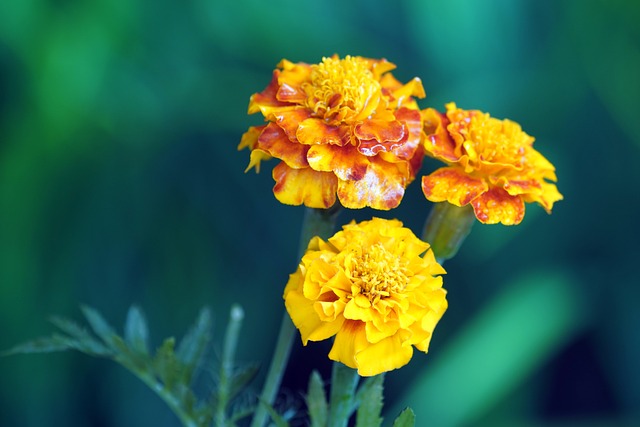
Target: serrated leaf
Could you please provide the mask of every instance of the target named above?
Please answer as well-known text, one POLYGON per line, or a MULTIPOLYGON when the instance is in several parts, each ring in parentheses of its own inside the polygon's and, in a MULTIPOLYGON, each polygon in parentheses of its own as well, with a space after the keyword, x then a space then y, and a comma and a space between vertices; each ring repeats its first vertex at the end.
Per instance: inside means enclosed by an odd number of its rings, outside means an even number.
POLYGON ((230 401, 234 399, 246 386, 250 381, 254 379, 259 370, 259 364, 250 364, 244 367, 239 368, 235 371, 230 379, 229 393, 228 400, 230 401))
POLYGON ((120 350, 117 345, 114 339, 117 335, 114 330, 103 317, 99 312, 92 308, 87 306, 82 306, 81 308, 84 315, 92 329, 98 337, 100 337, 107 346, 116 351, 120 350))
POLYGON ((77 343, 75 339, 57 334, 50 337, 42 337, 17 345, 10 349, 1 353, 0 356, 6 356, 18 354, 47 353, 63 351, 76 349, 77 343))
POLYGON ((323 427, 327 425, 328 411, 328 405, 325 394, 323 381, 319 373, 315 369, 311 374, 309 382, 308 392, 305 400, 306 400, 307 407, 311 423, 311 427, 323 427))
POLYGON ((49 319, 51 323, 71 337, 76 339, 76 344, 72 349, 94 356, 109 357, 114 353, 99 341, 84 328, 71 320, 56 316, 54 316, 49 319))
POLYGON ((198 366, 209 341, 212 327, 212 317, 209 308, 203 308, 200 312, 198 317, 195 323, 181 341, 176 352, 176 357, 181 361, 185 368, 183 372, 185 382, 190 383, 194 372, 198 366))
POLYGON ((382 423, 382 417, 380 416, 383 405, 383 389, 384 373, 370 378, 365 383, 362 388, 363 391, 359 398, 359 405, 356 417, 356 427, 379 427, 382 423))
POLYGON ((411 408, 405 408, 399 415, 395 420, 392 427, 415 427, 415 414, 411 408))
POLYGON ((143 355, 148 355, 148 340, 149 334, 146 320, 140 309, 133 305, 128 312, 124 328, 124 339, 130 348, 143 355))

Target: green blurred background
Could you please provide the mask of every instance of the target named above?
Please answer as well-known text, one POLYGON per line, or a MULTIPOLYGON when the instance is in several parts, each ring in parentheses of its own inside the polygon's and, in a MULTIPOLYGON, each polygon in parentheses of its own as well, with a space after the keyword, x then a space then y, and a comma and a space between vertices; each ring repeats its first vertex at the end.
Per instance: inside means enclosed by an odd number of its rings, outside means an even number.
MULTIPOLYGON (((441 108, 447 102, 516 120, 536 139, 536 147, 557 166, 559 188, 565 197, 548 217, 538 206, 530 206, 520 227, 477 226, 458 256, 446 264, 450 307, 436 331, 429 355, 416 354, 409 366, 387 375, 387 420, 405 404, 415 407, 419 426, 623 426, 640 425, 640 326, 637 231, 632 224, 640 215, 640 107, 640 2, 629 0, 540 0, 267 1, 16 0, 0 2, 0 349, 54 331, 47 320, 53 313, 80 320, 79 304, 94 306, 119 328, 131 303, 146 311, 155 345, 164 337, 182 334, 204 304, 214 309, 217 350, 231 303, 241 303, 247 314, 237 358, 241 361, 268 361, 282 312, 281 290, 295 264, 303 208, 280 205, 271 194, 270 162, 259 175, 243 173, 249 153, 235 151, 242 132, 262 119, 245 115, 250 94, 264 89, 279 59, 314 63, 333 53, 386 58, 399 66, 393 75, 404 81, 421 76, 428 95, 419 105, 441 108)), ((178 422, 160 400, 118 365, 73 353, 0 358, 0 426, 178 426, 178 422)), ((296 342, 280 407, 301 407, 300 393, 313 366, 327 373, 326 342, 303 347, 296 342)), ((394 212, 344 211, 338 221, 396 216, 418 234, 429 209, 416 183, 394 212)))

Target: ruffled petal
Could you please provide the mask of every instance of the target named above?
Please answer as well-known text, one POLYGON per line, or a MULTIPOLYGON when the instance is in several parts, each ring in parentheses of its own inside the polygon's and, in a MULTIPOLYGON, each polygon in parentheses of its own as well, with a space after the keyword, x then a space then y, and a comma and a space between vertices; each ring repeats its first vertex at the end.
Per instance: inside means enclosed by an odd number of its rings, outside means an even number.
POLYGON ((359 209, 368 206, 380 210, 388 210, 398 206, 404 194, 406 184, 409 178, 404 172, 403 174, 395 164, 385 162, 374 157, 375 158, 371 158, 370 164, 364 176, 359 181, 345 180, 339 180, 337 192, 339 200, 344 207, 351 209, 359 209))
POLYGON ((279 87, 278 78, 280 74, 280 70, 273 70, 272 78, 268 86, 262 92, 253 94, 250 99, 248 110, 248 114, 252 114, 260 112, 267 118, 274 112, 285 107, 290 107, 292 104, 278 100, 276 96, 279 87))
POLYGON ((413 349, 411 345, 407 343, 402 339, 401 334, 397 334, 384 339, 374 344, 370 344, 365 348, 355 354, 355 360, 358 370, 358 374, 362 376, 372 376, 399 368, 407 364, 410 360, 413 354, 413 349))
POLYGON ((296 138, 301 144, 310 145, 315 145, 324 144, 342 146, 349 144, 350 138, 349 128, 344 126, 339 126, 331 125, 320 119, 314 118, 309 118, 299 122, 296 131, 296 138))
POLYGON ((422 189, 424 194, 427 199, 433 202, 441 202, 446 201, 457 206, 464 206, 488 190, 488 184, 481 180, 472 178, 459 169, 450 167, 445 167, 437 170, 429 175, 422 178, 422 189))
POLYGON ((540 192, 535 193, 525 194, 522 197, 525 202, 535 202, 539 204, 544 208, 546 212, 550 214, 554 203, 558 201, 563 200, 563 196, 558 190, 555 184, 548 183, 546 182, 542 182, 540 192))
POLYGON ((461 149, 451 137, 447 129, 450 120, 443 114, 431 108, 421 111, 426 136, 424 144, 424 148, 429 155, 437 159, 447 162, 454 162, 458 161, 461 155, 461 149))
POLYGON ((297 169, 290 168, 286 163, 280 162, 273 170, 272 175, 276 183, 273 189, 275 197, 283 204, 294 205, 299 205, 303 204, 308 207, 315 208, 329 208, 335 204, 337 184, 338 181, 334 174, 330 173, 315 171, 309 168, 297 169))
POLYGON ((268 153, 272 156, 282 160, 290 167, 298 169, 308 167, 307 156, 308 147, 291 141, 287 136, 284 130, 274 123, 269 123, 265 128, 258 139, 257 148, 261 149, 268 153))
POLYGON ((331 145, 314 145, 309 148, 307 154, 307 160, 310 167, 316 171, 329 172, 333 172, 341 180, 357 181, 363 178, 366 173, 370 163, 369 159, 360 155, 352 145, 341 146, 331 145))
POLYGON ((355 136, 360 140, 358 147, 359 152, 367 156, 373 156, 382 151, 390 151, 400 145, 398 143, 408 135, 405 125, 399 121, 368 120, 355 126, 354 131, 355 136))
POLYGON ((525 207, 524 202, 520 196, 511 196, 503 188, 494 187, 478 197, 471 202, 476 216, 479 221, 486 224, 492 224, 501 223, 505 225, 515 225, 521 222, 525 213, 525 207))
POLYGON ((301 108, 296 108, 290 110, 278 112, 274 114, 274 119, 278 125, 278 126, 282 128, 290 141, 297 143, 299 142, 297 138, 297 132, 301 122, 307 119, 312 114, 307 109, 301 108))

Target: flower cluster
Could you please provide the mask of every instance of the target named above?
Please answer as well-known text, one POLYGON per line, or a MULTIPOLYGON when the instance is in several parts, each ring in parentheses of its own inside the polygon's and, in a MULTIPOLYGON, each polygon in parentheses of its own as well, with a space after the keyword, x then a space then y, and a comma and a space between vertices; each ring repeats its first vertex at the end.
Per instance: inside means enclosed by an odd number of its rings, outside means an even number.
POLYGON ((295 325, 300 331, 303 343, 336 337, 328 357, 358 370, 359 375, 369 376, 396 369, 408 363, 412 356, 414 347, 420 351, 427 352, 434 328, 447 308, 446 293, 442 287, 442 276, 446 272, 436 261, 428 244, 421 241, 399 221, 374 218, 359 224, 352 222, 326 241, 316 237, 312 239, 296 272, 291 275, 284 291, 285 305, 295 325))
POLYGON ((251 96, 248 113, 261 112, 268 124, 250 128, 243 136, 238 149, 251 148, 250 168, 259 169, 262 160, 276 158, 281 161, 273 170, 275 196, 281 203, 327 209, 336 203, 336 195, 343 206, 354 209, 368 207, 383 210, 394 208, 400 203, 406 187, 414 178, 422 163, 422 120, 414 97, 425 97, 424 90, 419 78, 402 85, 390 72, 396 65, 386 61, 347 56, 343 59, 333 56, 313 65, 282 60, 273 74, 273 78, 265 90, 251 96))
MULTIPOLYGON (((429 108, 420 111, 416 99, 426 95, 418 77, 403 85, 389 72, 396 67, 388 61, 348 56, 342 59, 335 55, 312 65, 281 60, 267 88, 251 97, 248 113, 261 113, 267 123, 249 128, 237 148, 251 150, 249 167, 259 171, 262 160, 279 159, 273 170, 275 198, 286 204, 328 209, 337 203, 352 210, 367 207, 385 211, 398 206, 408 185, 415 179, 425 155, 440 161, 445 165, 421 178, 422 189, 426 199, 450 210, 469 205, 474 209, 457 210, 469 225, 474 218, 483 223, 513 225, 523 221, 526 203, 536 202, 550 213, 555 202, 563 199, 556 186, 555 167, 533 147, 534 140, 513 121, 496 119, 481 111, 460 109, 453 103, 447 104, 445 113, 429 108)), ((352 222, 326 241, 318 237, 312 238, 296 272, 291 275, 284 292, 285 304, 291 318, 299 330, 304 344, 336 336, 329 357, 357 370, 364 377, 399 368, 409 362, 414 348, 426 352, 435 326, 448 306, 440 275, 445 271, 436 261, 428 243, 422 242, 397 220, 374 219, 357 224, 352 222)), ((445 230, 469 230, 468 227, 441 227, 433 244, 439 244, 442 236, 449 242, 456 240, 445 230)), ((439 246, 439 257, 448 252, 439 246)))

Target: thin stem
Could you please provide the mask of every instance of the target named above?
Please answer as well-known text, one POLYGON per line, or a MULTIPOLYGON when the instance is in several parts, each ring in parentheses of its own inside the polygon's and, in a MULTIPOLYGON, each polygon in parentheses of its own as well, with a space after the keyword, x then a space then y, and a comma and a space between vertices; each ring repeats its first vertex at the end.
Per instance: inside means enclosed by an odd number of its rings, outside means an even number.
POLYGON ((349 419, 354 409, 354 402, 355 390, 358 383, 359 377, 356 370, 348 367, 339 362, 334 362, 332 369, 329 420, 328 427, 346 427, 349 419))
POLYGON ((217 426, 224 426, 227 424, 226 415, 226 408, 229 402, 229 380, 232 374, 236 349, 244 315, 242 308, 238 305, 233 305, 230 312, 229 321, 225 336, 219 378, 217 406, 215 417, 217 426))
POLYGON ((455 256, 463 242, 470 232, 476 220, 472 207, 468 205, 462 207, 458 207, 447 202, 435 203, 425 223, 422 239, 431 245, 437 261, 441 264, 445 261, 455 256))
MULTIPOLYGON (((260 403, 257 408, 250 427, 263 427, 267 421, 268 413, 266 405, 273 406, 274 401, 282 380, 291 349, 294 335, 296 330, 286 310, 282 320, 274 353, 260 398, 260 403)), ((303 255, 311 238, 317 236, 326 239, 332 235, 338 212, 338 207, 333 207, 329 209, 306 209, 302 226, 298 260, 303 255)))

